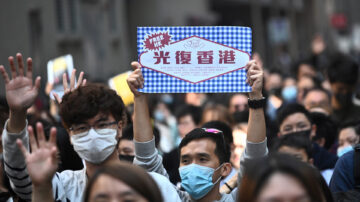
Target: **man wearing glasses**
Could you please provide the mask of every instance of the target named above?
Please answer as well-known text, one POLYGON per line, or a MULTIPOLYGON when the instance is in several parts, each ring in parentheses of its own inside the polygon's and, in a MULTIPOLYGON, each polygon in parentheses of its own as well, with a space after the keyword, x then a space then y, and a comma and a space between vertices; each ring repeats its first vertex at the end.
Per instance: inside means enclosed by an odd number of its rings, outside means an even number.
MULTIPOLYGON (((226 151, 222 132, 215 129, 204 129, 198 128, 193 130, 185 136, 179 146, 180 156, 180 165, 179 169, 182 187, 185 191, 177 190, 180 197, 183 201, 236 201, 237 191, 237 187, 231 187, 232 191, 230 194, 220 194, 219 189, 220 180, 228 175, 231 170, 231 165, 229 162, 230 155, 226 151)), ((141 71, 141 67, 139 63, 133 61, 132 65, 135 70, 129 77, 127 81, 135 97, 134 102, 134 126, 135 158, 134 163, 139 165, 150 171, 156 172, 168 177, 167 173, 162 164, 162 159, 156 151, 150 120, 146 98, 144 94, 140 93, 137 89, 143 87, 144 81, 141 71)), ((250 159, 259 158, 266 156, 268 152, 266 144, 266 133, 263 109, 266 100, 262 97, 263 75, 263 71, 261 67, 257 65, 255 61, 250 61, 246 67, 248 71, 247 80, 253 91, 249 93, 249 122, 247 140, 247 145, 240 164, 250 159)), ((243 168, 241 166, 238 180, 241 179, 243 168)))

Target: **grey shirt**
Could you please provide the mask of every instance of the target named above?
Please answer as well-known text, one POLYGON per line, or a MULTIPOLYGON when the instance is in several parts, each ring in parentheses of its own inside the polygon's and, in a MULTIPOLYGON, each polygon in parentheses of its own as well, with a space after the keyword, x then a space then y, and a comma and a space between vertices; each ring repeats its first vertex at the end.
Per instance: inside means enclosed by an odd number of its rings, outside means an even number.
MULTIPOLYGON (((157 149, 155 147, 155 142, 154 137, 151 141, 145 142, 135 142, 135 155, 134 164, 141 166, 149 172, 155 172, 165 176, 165 177, 169 178, 166 170, 163 166, 162 161, 162 157, 158 153, 157 149)), ((238 183, 239 185, 244 171, 244 167, 243 166, 245 162, 251 159, 260 158, 265 156, 268 154, 267 143, 267 139, 263 140, 265 141, 259 143, 255 143, 247 142, 246 149, 241 157, 240 164, 240 168, 238 174, 238 183)), ((229 202, 236 201, 238 190, 236 187, 230 194, 223 194, 219 202, 229 202)), ((186 191, 183 191, 178 188, 176 188, 181 200, 185 202, 190 201, 194 201, 186 191)))

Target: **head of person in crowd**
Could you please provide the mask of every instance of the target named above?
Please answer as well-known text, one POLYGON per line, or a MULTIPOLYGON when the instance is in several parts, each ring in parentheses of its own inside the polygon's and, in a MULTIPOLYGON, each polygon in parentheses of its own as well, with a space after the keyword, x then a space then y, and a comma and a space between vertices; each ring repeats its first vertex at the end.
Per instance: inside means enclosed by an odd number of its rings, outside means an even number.
POLYGON ((341 156, 349 151, 353 150, 353 146, 359 143, 360 143, 360 123, 356 122, 347 122, 349 123, 345 123, 341 128, 339 132, 338 139, 339 143, 337 151, 337 155, 340 157, 341 156))
POLYGON ((321 112, 327 115, 330 115, 332 110, 331 105, 331 93, 328 91, 324 89, 319 87, 320 88, 313 88, 305 91, 304 94, 303 104, 306 109, 311 112, 321 112))
POLYGON ((312 121, 310 114, 302 105, 296 103, 292 103, 283 106, 278 110, 277 119, 278 128, 279 128, 278 136, 281 136, 294 133, 299 133, 306 134, 311 140, 316 134, 316 126, 312 121))
MULTIPOLYGON (((119 159, 122 161, 127 161, 132 163, 134 159, 135 155, 135 144, 133 140, 134 138, 133 126, 132 124, 128 124, 123 130, 122 132, 122 136, 120 137, 116 147, 119 155, 119 159)), ((153 135, 154 133, 155 142, 155 146, 158 147, 159 145, 159 141, 160 137, 159 130, 155 127, 154 126, 153 135)))
POLYGON ((233 134, 232 132, 233 138, 233 148, 231 154, 230 162, 233 164, 231 165, 237 169, 241 168, 240 167, 240 164, 239 164, 241 156, 244 151, 246 146, 247 132, 247 123, 242 123, 235 125, 233 128, 233 134))
POLYGON ((193 130, 183 138, 179 146, 180 154, 180 164, 179 171, 181 179, 181 185, 190 195, 193 199, 197 200, 209 195, 215 194, 219 192, 220 180, 228 176, 231 171, 231 164, 229 163, 230 157, 230 152, 226 149, 224 137, 223 133, 219 130, 206 128, 197 128, 193 130))
POLYGON ((235 112, 239 112, 243 111, 248 110, 248 96, 245 94, 235 94, 231 96, 229 102, 229 112, 230 114, 234 114, 235 112))
POLYGON ((309 138, 305 136, 293 134, 289 134, 291 135, 280 136, 282 137, 277 138, 273 146, 273 151, 276 152, 288 154, 293 156, 302 161, 306 163, 313 164, 312 150, 312 146, 311 142, 309 138))
POLYGON ((296 101, 297 91, 297 87, 295 78, 291 77, 287 77, 284 79, 282 91, 281 92, 281 96, 284 102, 294 102, 296 101))
POLYGON ((299 201, 310 202, 314 201, 325 202, 333 201, 331 193, 326 183, 317 170, 311 166, 297 159, 290 155, 284 154, 272 154, 266 158, 250 161, 245 166, 245 172, 239 188, 238 201, 255 202, 282 201, 299 201))
POLYGON ((207 99, 207 95, 204 93, 186 93, 185 96, 185 103, 189 105, 193 105, 199 107, 200 107, 205 103, 207 99))
POLYGON ((302 76, 304 77, 299 78, 297 82, 297 102, 302 104, 304 99, 304 95, 306 91, 313 88, 318 87, 321 85, 318 79, 314 78, 316 77, 302 76))
POLYGON ((340 110, 352 106, 352 96, 355 89, 358 78, 359 66, 354 60, 347 56, 338 54, 333 57, 327 69, 327 74, 330 84, 332 92, 332 97, 331 101, 333 109, 340 110))
POLYGON ((206 105, 203 111, 202 116, 201 123, 203 124, 207 122, 214 121, 220 121, 225 123, 229 125, 232 125, 233 123, 232 117, 226 107, 220 104, 210 104, 206 105))
POLYGON ((337 138, 337 131, 338 129, 336 123, 328 116, 323 113, 319 112, 312 112, 310 113, 311 119, 316 126, 316 132, 315 136, 310 139, 315 142, 320 146, 328 150, 332 147, 335 142, 337 138))
POLYGON ((85 86, 81 86, 63 96, 60 106, 60 114, 64 128, 68 131, 70 138, 75 150, 82 159, 84 159, 87 164, 98 165, 118 158, 116 147, 118 139, 121 137, 123 125, 126 123, 126 116, 124 103, 119 95, 113 90, 102 84, 92 84, 90 83, 85 86))
POLYGON ((294 68, 297 80, 299 80, 303 77, 308 77, 315 78, 317 75, 317 71, 314 65, 314 63, 311 58, 307 59, 301 60, 296 63, 294 68))
POLYGON ((267 76, 265 78, 265 82, 264 87, 265 91, 269 93, 269 95, 273 95, 280 98, 281 96, 281 91, 283 84, 283 79, 280 71, 276 70, 271 70, 267 76))
POLYGON ((84 202, 114 201, 131 201, 148 202, 157 201, 162 202, 163 200, 161 193, 156 183, 146 171, 141 168, 131 164, 127 163, 122 163, 118 162, 120 163, 115 163, 99 168, 96 172, 90 179, 86 188, 84 195, 84 202))
POLYGON ((197 128, 200 124, 201 119, 202 111, 201 107, 199 107, 192 105, 184 105, 179 107, 175 113, 176 119, 177 119, 178 131, 181 138, 184 138, 186 134, 187 134, 194 129, 197 128))

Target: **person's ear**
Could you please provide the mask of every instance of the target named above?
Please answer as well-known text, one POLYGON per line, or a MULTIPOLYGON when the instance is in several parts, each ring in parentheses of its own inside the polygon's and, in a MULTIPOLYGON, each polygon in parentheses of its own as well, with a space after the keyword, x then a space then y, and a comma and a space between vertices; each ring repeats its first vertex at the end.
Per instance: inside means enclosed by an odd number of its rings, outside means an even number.
POLYGON ((312 138, 316 136, 316 132, 317 128, 315 124, 312 124, 311 128, 310 137, 311 141, 312 139, 312 138))
POLYGON ((308 159, 308 163, 311 165, 315 164, 314 163, 314 159, 313 158, 309 158, 311 159, 308 159))
POLYGON ((119 121, 117 125, 117 134, 116 139, 119 140, 122 136, 122 132, 123 126, 122 121, 119 121))
POLYGON ((227 177, 231 172, 232 168, 231 164, 227 162, 226 164, 225 162, 221 169, 221 173, 220 173, 222 177, 223 178, 227 177))

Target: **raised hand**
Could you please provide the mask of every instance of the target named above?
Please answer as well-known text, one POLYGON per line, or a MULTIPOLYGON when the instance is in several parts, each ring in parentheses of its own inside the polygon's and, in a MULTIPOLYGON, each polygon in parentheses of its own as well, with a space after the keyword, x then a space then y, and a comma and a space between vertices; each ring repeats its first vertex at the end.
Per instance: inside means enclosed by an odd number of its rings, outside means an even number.
POLYGON ((14 57, 10 56, 8 59, 10 65, 11 75, 11 80, 3 65, 0 65, 0 72, 5 82, 6 97, 10 110, 14 111, 18 111, 25 112, 34 102, 38 94, 38 91, 40 87, 40 77, 36 77, 35 83, 33 83, 32 74, 32 59, 30 58, 26 59, 27 67, 27 71, 25 75, 24 71, 24 64, 22 56, 20 53, 16 53, 16 57, 18 65, 18 72, 15 65, 14 57))
POLYGON ((246 82, 252 87, 252 92, 249 93, 250 100, 251 99, 261 99, 262 97, 263 81, 264 73, 262 67, 261 67, 257 64, 255 60, 250 60, 246 66, 247 72, 247 78, 246 82))
MULTIPOLYGON (((82 86, 86 85, 86 82, 87 80, 83 78, 84 74, 84 72, 80 72, 78 79, 77 85, 75 87, 76 70, 75 68, 72 72, 70 79, 70 86, 68 86, 67 77, 65 72, 63 75, 63 80, 64 94, 68 93, 76 89, 80 86, 82 86)), ((62 100, 58 94, 54 92, 53 94, 55 98, 58 103, 59 104, 60 104, 62 100)))
POLYGON ((128 82, 129 87, 134 95, 136 97, 141 95, 143 93, 141 93, 136 89, 143 88, 144 86, 144 79, 141 70, 141 65, 137 62, 132 62, 131 65, 134 70, 129 76, 127 79, 127 84, 128 82))
POLYGON ((56 128, 51 128, 49 141, 46 141, 42 124, 37 122, 36 126, 37 134, 37 140, 34 136, 34 132, 32 127, 30 125, 28 128, 30 144, 32 152, 30 153, 25 147, 20 139, 17 140, 17 144, 21 150, 25 158, 28 172, 34 186, 41 187, 51 185, 51 181, 58 167, 57 153, 56 140, 56 128))

